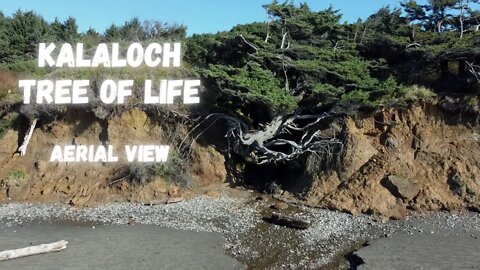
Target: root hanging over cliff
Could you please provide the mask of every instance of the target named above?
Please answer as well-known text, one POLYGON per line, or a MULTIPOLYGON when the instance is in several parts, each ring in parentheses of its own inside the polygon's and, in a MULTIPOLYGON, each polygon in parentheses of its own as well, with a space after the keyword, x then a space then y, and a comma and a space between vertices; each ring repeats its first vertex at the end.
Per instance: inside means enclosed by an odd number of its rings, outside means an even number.
POLYGON ((468 69, 469 72, 474 76, 478 83, 480 83, 480 66, 474 64, 470 62, 466 62, 468 69))
POLYGON ((269 123, 256 130, 252 129, 240 119, 227 115, 218 113, 214 113, 207 116, 190 131, 189 135, 204 126, 210 127, 209 123, 221 120, 225 121, 227 128, 225 136, 228 140, 229 147, 229 154, 234 153, 259 165, 284 163, 295 160, 304 155, 314 155, 324 162, 331 164, 335 163, 338 158, 343 153, 344 143, 341 136, 342 128, 335 124, 331 124, 333 117, 326 113, 317 115, 296 113, 284 116, 278 116, 269 123))

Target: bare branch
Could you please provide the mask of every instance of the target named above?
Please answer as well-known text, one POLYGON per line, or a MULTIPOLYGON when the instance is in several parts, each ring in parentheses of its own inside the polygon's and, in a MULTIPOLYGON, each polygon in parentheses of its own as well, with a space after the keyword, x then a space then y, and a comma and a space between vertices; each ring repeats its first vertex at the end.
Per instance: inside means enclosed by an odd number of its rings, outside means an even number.
POLYGON ((480 66, 475 65, 472 63, 467 61, 466 63, 468 67, 469 72, 474 76, 478 83, 480 83, 480 66))
POLYGON ((285 58, 283 58, 282 61, 282 68, 284 73, 285 81, 285 90, 288 91, 289 91, 289 78, 287 72, 287 64, 285 58))
POLYGON ((406 44, 406 49, 410 49, 411 47, 415 47, 416 48, 418 47, 422 47, 422 45, 418 43, 412 43, 407 45, 406 44))
POLYGON ((256 51, 254 52, 256 53, 258 52, 258 48, 251 43, 246 40, 243 35, 240 34, 239 37, 241 37, 244 42, 256 51))

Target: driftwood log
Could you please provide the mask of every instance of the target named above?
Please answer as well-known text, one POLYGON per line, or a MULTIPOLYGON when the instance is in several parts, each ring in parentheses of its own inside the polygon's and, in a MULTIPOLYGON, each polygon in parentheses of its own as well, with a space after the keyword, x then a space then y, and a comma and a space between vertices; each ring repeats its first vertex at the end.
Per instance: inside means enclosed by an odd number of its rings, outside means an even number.
POLYGON ((66 248, 68 243, 68 242, 63 240, 58 242, 48 244, 44 244, 36 246, 32 246, 24 248, 0 252, 0 261, 2 261, 19 258, 29 256, 47 253, 60 251, 66 248))
POLYGON ((267 218, 265 218, 265 221, 276 225, 283 226, 294 229, 303 230, 308 229, 309 225, 310 227, 310 222, 294 217, 285 215, 277 213, 272 213, 271 217, 267 218))
POLYGON ((22 145, 18 148, 17 152, 20 153, 21 156, 25 156, 26 154, 27 148, 29 143, 32 136, 37 123, 38 119, 34 119, 31 124, 31 125, 27 131, 24 139, 22 145))
POLYGON ((178 197, 176 198, 171 198, 166 201, 166 204, 170 204, 179 203, 184 201, 184 198, 182 197, 178 197))

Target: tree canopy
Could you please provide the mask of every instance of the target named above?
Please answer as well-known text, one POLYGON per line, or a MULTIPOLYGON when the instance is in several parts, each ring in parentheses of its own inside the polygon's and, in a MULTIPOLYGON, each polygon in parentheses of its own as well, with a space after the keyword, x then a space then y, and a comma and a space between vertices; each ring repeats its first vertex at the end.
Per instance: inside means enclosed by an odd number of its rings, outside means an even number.
POLYGON ((421 92, 425 96, 451 91, 476 93, 478 86, 475 75, 468 67, 477 67, 480 61, 478 50, 480 43, 480 16, 478 0, 432 0, 425 4, 420 4, 414 0, 403 1, 400 8, 383 7, 364 20, 342 23, 342 13, 332 7, 315 12, 305 3, 297 5, 290 1, 281 2, 275 1, 263 6, 267 14, 265 21, 238 25, 230 30, 213 34, 197 34, 187 37, 185 25, 165 23, 161 21, 144 21, 134 18, 120 25, 111 25, 101 34, 91 28, 83 33, 79 32, 75 18, 70 17, 63 21, 56 19, 52 22, 45 21, 43 17, 31 11, 18 11, 10 17, 0 14, 0 66, 13 71, 31 71, 35 67, 28 63, 34 60, 38 42, 84 42, 88 49, 101 42, 123 42, 182 41, 184 46, 185 73, 202 76, 205 84, 210 111, 219 111, 247 118, 268 120, 276 114, 290 112, 305 107, 318 109, 343 104, 371 108, 405 102, 412 98, 411 89, 421 87, 432 90, 421 92))

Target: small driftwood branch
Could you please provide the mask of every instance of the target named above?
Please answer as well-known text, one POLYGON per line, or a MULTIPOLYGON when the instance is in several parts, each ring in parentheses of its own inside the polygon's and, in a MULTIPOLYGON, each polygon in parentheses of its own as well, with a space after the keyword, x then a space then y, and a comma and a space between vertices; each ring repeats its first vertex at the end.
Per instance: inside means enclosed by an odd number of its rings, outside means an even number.
POLYGON ((183 202, 185 199, 182 197, 179 197, 175 198, 171 198, 166 201, 165 204, 171 204, 183 202))
POLYGON ((66 249, 68 242, 62 239, 61 241, 53 243, 48 244, 44 244, 36 246, 32 246, 24 248, 0 252, 0 261, 2 261, 19 258, 29 256, 48 253, 53 252, 57 252, 66 249))

